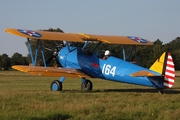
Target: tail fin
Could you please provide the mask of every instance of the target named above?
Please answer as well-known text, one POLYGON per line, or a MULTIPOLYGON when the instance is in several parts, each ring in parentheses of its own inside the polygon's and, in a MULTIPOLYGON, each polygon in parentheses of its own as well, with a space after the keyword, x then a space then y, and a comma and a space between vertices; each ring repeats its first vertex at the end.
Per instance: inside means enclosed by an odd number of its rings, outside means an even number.
POLYGON ((164 52, 159 59, 158 58, 150 68, 150 70, 152 70, 157 72, 161 74, 162 74, 163 77, 164 75, 164 80, 163 82, 164 88, 171 88, 174 84, 175 76, 175 72, 174 65, 172 57, 170 53, 164 52))

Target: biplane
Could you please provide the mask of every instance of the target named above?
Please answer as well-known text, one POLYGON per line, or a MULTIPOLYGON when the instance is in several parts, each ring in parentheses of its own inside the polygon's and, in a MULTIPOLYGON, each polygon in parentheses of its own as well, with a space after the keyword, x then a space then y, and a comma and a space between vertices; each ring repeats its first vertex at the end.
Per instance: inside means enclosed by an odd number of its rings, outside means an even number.
POLYGON ((171 54, 165 51, 154 63, 150 68, 145 68, 138 65, 117 57, 110 55, 107 59, 103 59, 105 51, 101 50, 96 51, 100 44, 104 43, 113 44, 130 45, 134 46, 141 45, 153 45, 153 43, 145 39, 139 37, 131 36, 118 36, 100 35, 90 34, 76 33, 78 34, 72 33, 50 32, 38 30, 30 30, 20 29, 6 28, 5 32, 26 38, 32 61, 32 66, 16 65, 11 67, 15 69, 23 72, 27 72, 31 74, 43 76, 57 76, 61 79, 52 81, 50 87, 52 91, 62 91, 64 81, 66 77, 80 78, 82 80, 81 89, 85 91, 89 91, 93 89, 93 83, 88 79, 93 78, 98 78, 111 81, 133 84, 152 87, 156 89, 163 94, 163 89, 172 87, 174 83, 175 77, 175 72, 173 60, 171 54), (41 40, 63 41, 64 44, 58 52, 57 50, 57 58, 62 67, 49 67, 46 65, 46 61, 41 40), (36 61, 39 48, 42 54, 42 59, 44 63, 44 66, 37 66, 36 61), (37 40, 37 45, 36 50, 34 55, 32 50, 30 40, 32 39, 37 40), (85 52, 85 47, 90 43, 96 42, 97 43, 93 50, 90 51, 86 50, 85 52), (83 43, 85 44, 81 47, 75 46, 71 46, 70 42, 83 43))

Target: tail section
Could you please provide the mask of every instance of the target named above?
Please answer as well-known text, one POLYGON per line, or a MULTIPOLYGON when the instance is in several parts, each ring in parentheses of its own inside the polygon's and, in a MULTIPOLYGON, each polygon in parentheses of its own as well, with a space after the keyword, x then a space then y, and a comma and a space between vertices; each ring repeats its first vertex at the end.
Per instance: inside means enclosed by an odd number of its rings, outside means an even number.
POLYGON ((151 70, 155 71, 159 73, 164 77, 163 82, 164 89, 165 88, 171 88, 174 84, 175 76, 175 72, 174 65, 172 57, 170 53, 164 52, 159 59, 158 58, 150 68, 150 70, 151 70))

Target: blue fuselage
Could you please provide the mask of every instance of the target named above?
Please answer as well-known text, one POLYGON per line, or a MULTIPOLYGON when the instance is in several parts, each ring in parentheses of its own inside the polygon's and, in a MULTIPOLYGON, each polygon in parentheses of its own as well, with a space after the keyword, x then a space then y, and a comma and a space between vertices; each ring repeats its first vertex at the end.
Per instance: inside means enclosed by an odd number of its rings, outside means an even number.
POLYGON ((97 53, 90 55, 85 54, 81 49, 77 49, 76 47, 72 47, 68 48, 69 47, 65 47, 63 48, 62 48, 58 55, 59 61, 63 67, 68 68, 73 68, 81 70, 87 74, 93 77, 98 78, 109 80, 113 81, 120 82, 135 84, 146 86, 148 86, 161 88, 164 86, 160 83, 158 83, 158 80, 151 80, 151 78, 149 77, 134 77, 130 75, 133 73, 138 72, 142 70, 146 70, 158 75, 160 74, 150 70, 123 60, 112 56, 105 60, 102 59, 97 56, 97 53))

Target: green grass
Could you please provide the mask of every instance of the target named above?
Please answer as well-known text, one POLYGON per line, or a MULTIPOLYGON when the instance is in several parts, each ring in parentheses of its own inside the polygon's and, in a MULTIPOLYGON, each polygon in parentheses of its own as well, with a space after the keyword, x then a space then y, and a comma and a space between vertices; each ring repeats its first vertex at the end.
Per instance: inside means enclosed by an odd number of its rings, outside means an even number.
POLYGON ((165 90, 163 95, 158 93, 157 90, 147 87, 126 84, 114 82, 106 81, 98 79, 90 79, 93 83, 93 91, 89 92, 82 92, 80 88, 81 83, 80 79, 67 78, 63 85, 63 91, 59 92, 54 92, 50 91, 50 87, 51 81, 60 78, 50 77, 45 77, 35 76, 24 73, 13 71, 6 72, 2 71, 0 74, 0 119, 3 120, 37 120, 62 120, 66 119, 71 120, 121 120, 164 120, 178 120, 180 117, 180 78, 176 78, 175 84, 172 89, 165 90))

